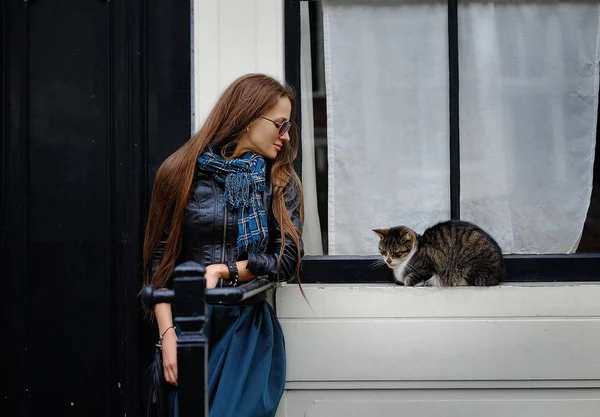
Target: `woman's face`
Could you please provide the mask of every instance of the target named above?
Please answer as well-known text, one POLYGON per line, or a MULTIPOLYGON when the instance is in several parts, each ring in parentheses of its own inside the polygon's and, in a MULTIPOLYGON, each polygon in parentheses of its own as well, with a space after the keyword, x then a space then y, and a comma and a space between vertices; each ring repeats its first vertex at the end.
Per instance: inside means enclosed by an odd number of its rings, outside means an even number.
POLYGON ((248 132, 244 132, 240 137, 233 156, 238 157, 249 151, 257 153, 268 159, 275 159, 278 153, 290 140, 288 131, 282 135, 279 134, 279 128, 274 122, 279 124, 290 120, 291 114, 291 103, 288 97, 283 96, 277 101, 276 105, 261 117, 252 122, 248 132))

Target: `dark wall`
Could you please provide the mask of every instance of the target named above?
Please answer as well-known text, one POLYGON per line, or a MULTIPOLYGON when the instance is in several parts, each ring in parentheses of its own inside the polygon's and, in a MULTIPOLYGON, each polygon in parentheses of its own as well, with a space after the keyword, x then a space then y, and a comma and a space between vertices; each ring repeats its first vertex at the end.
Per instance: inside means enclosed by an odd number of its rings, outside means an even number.
POLYGON ((190 137, 190 2, 147 0, 5 0, 2 4, 2 129, 0 198, 2 242, 0 269, 2 276, 0 348, 2 391, 0 398, 0 416, 38 416, 56 412, 63 416, 138 416, 139 371, 147 364, 155 331, 142 321, 137 293, 141 284, 141 249, 150 189, 154 175, 163 159, 190 137))

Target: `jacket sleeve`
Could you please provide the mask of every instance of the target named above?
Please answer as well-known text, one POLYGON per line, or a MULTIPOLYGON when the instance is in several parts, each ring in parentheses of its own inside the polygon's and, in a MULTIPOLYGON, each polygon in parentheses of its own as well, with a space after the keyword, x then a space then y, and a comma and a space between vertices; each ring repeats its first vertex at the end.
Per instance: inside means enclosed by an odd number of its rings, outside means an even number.
MULTIPOLYGON (((293 240, 287 235, 284 243, 282 240, 281 233, 281 228, 271 211, 269 218, 269 243, 265 253, 245 253, 240 256, 240 259, 248 259, 247 269, 257 276, 266 276, 273 281, 290 281, 295 278, 296 268, 298 260, 298 254, 297 247, 293 240), (278 266, 278 258, 282 245, 284 246, 282 257, 278 266)), ((302 258, 304 254, 301 236, 302 230, 302 224, 300 214, 300 191, 298 187, 293 186, 289 186, 286 195, 286 208, 289 215, 300 236, 300 257, 302 258)))
MULTIPOLYGON (((153 252, 151 260, 150 271, 150 280, 154 276, 159 267, 166 249, 166 245, 170 229, 169 223, 167 225, 159 241, 153 252)), ((172 280, 170 277, 164 286, 168 288, 172 287, 172 280)))

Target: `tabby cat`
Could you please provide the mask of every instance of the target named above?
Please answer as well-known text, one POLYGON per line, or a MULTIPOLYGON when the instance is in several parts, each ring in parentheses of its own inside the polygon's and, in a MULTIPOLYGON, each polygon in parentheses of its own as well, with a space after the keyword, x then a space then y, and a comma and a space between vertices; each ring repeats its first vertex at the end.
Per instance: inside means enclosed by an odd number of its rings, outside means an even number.
POLYGON ((432 226, 419 235, 406 226, 399 226, 388 229, 378 229, 372 230, 380 236, 379 250, 386 264, 392 269, 396 283, 411 286, 419 285, 445 287, 470 285, 471 286, 495 286, 504 279, 505 267, 501 249, 495 240, 478 226, 465 221, 449 220, 432 226))

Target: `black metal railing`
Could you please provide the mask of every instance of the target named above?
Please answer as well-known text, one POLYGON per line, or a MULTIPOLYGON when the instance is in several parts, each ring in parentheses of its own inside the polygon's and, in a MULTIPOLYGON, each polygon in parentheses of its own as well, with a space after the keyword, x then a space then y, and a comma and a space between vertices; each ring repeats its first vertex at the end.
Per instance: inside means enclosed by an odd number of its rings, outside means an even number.
POLYGON ((209 341, 203 332, 207 311, 207 304, 215 304, 236 305, 273 287, 275 284, 266 278, 258 278, 246 284, 235 287, 227 287, 211 289, 206 289, 205 269, 202 265, 191 261, 180 264, 175 268, 173 282, 174 286, 172 290, 157 290, 151 285, 145 286, 141 297, 144 307, 152 309, 156 304, 165 303, 172 303, 174 322, 180 332, 177 342, 178 388, 178 404, 180 417, 208 417, 207 366, 209 341))

